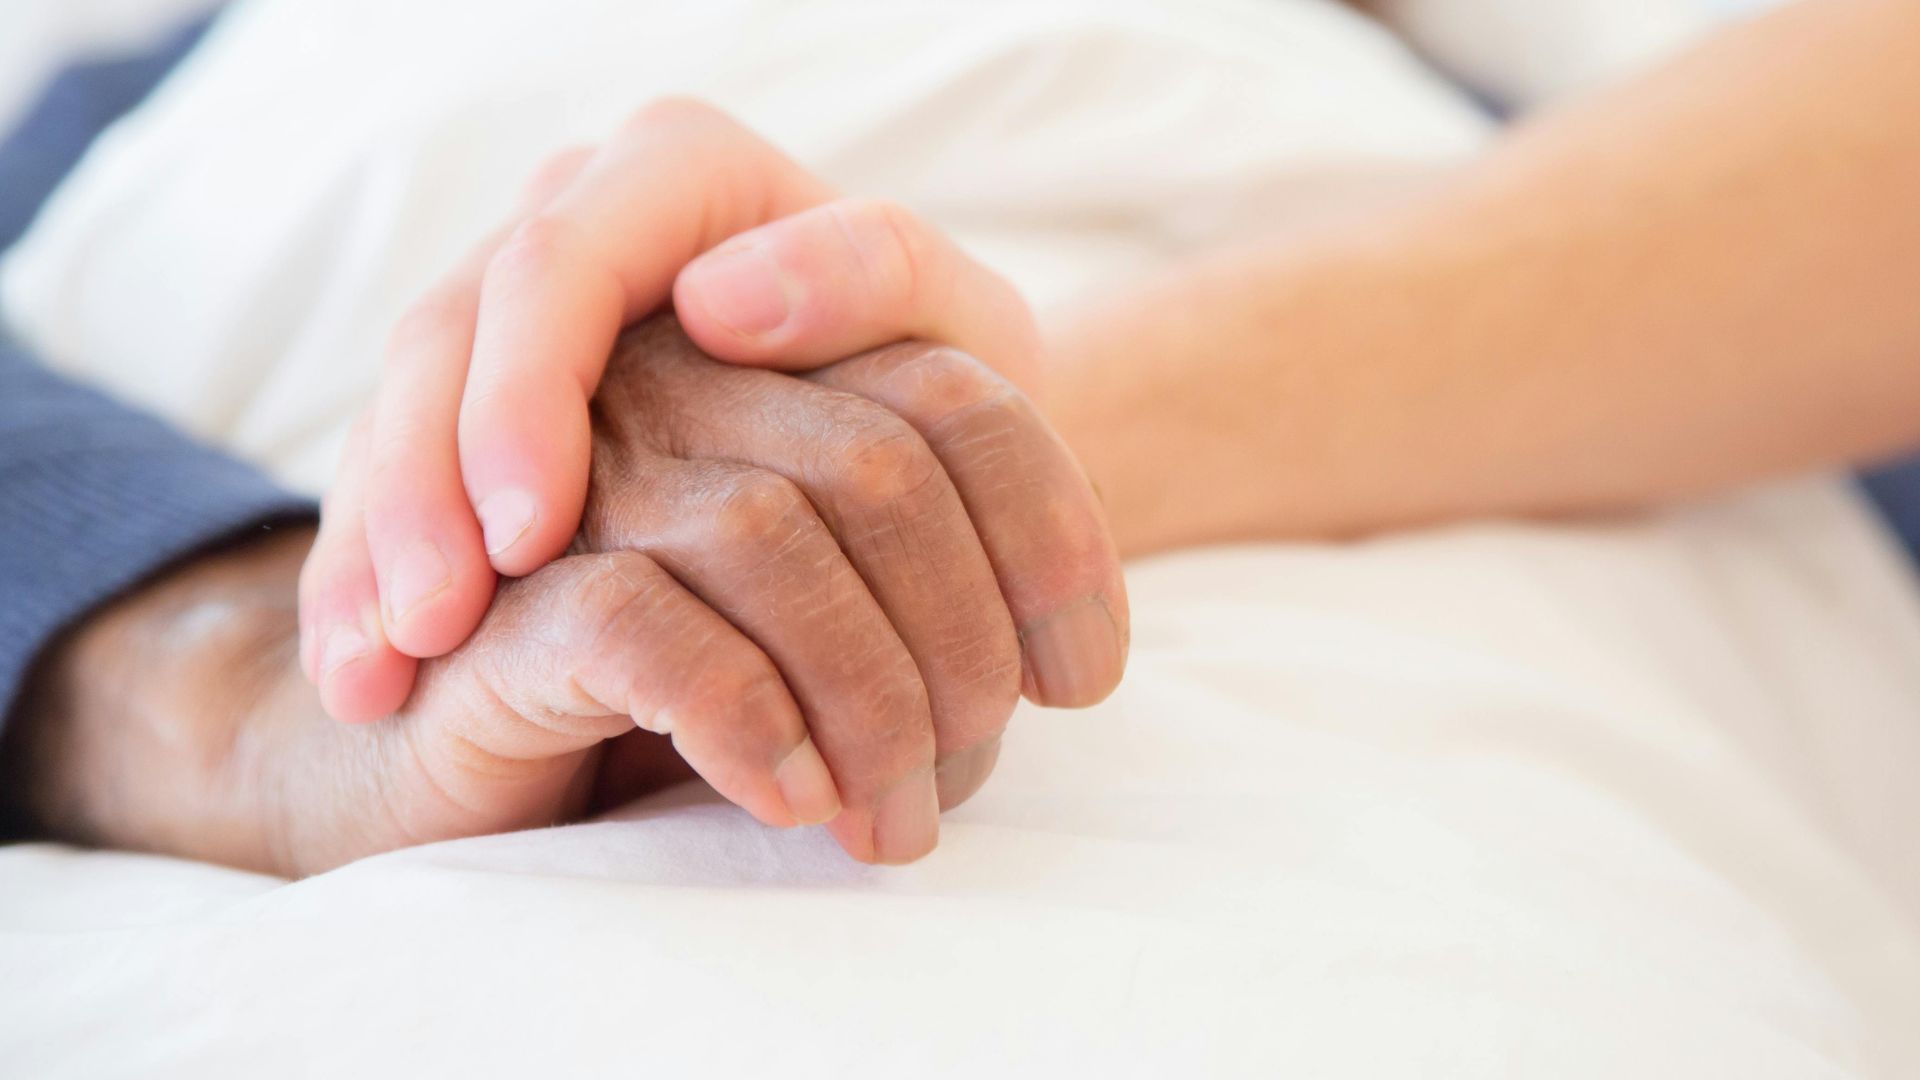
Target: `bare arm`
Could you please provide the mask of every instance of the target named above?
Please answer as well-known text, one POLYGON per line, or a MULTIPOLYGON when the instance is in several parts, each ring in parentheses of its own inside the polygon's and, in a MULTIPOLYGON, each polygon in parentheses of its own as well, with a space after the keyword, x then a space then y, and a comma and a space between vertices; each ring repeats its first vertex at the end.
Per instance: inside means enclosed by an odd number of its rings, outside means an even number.
POLYGON ((1219 538, 1345 534, 1469 514, 1581 512, 1684 496, 1782 471, 1868 460, 1920 441, 1920 117, 1920 7, 1900 0, 1809 0, 1731 32, 1635 82, 1532 118, 1465 174, 1345 227, 1219 254, 1061 319, 1051 330, 1055 417, 1105 492, 1123 548, 1133 552, 1219 538))

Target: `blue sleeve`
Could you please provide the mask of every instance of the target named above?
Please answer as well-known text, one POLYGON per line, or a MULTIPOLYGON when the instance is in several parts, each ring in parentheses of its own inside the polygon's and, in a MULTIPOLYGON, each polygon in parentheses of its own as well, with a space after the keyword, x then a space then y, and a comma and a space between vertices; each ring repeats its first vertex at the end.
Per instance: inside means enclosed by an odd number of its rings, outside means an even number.
POLYGON ((165 424, 49 372, 22 351, 0 339, 0 719, 13 708, 27 670, 49 642, 93 608, 195 552, 253 530, 314 516, 313 504, 281 489, 253 468, 185 436, 165 424))
POLYGON ((1878 508, 1886 521, 1913 559, 1916 567, 1920 567, 1920 457, 1915 457, 1863 473, 1860 478, 1861 485, 1867 496, 1878 508))

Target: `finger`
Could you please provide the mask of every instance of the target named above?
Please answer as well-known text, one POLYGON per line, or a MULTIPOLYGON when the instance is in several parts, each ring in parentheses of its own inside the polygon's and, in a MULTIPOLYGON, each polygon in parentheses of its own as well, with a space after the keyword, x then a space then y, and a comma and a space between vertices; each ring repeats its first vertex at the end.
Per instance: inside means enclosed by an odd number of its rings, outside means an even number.
POLYGON ((373 565, 366 545, 360 479, 363 474, 367 424, 362 420, 350 435, 337 483, 327 496, 317 537, 302 570, 299 584, 302 668, 319 689, 323 706, 336 720, 360 724, 386 716, 401 706, 411 689, 417 661, 391 648, 383 631, 373 565))
POLYGON ((680 755, 721 794, 776 828, 825 821, 840 811, 834 783, 779 673, 758 648, 642 553, 618 552, 563 559, 503 593, 471 643, 423 678, 419 706, 408 710, 419 727, 415 741, 431 780, 455 805, 484 806, 505 799, 551 805, 552 785, 571 784, 577 755, 635 728, 669 736, 680 755), (551 769, 527 769, 524 762, 551 761, 551 769), (510 776, 514 791, 497 789, 510 776))
POLYGON ((696 415, 725 414, 729 423, 689 425, 676 435, 677 448, 689 456, 742 462, 784 476, 810 500, 910 654, 927 690, 938 755, 944 757, 986 742, 1001 733, 1019 696, 1020 665, 1017 639, 986 554, 942 465, 918 434, 899 417, 869 401, 770 372, 719 365, 686 349, 668 319, 636 329, 621 347, 647 357, 660 398, 696 415))
POLYGON ((565 550, 578 522, 585 494, 589 447, 587 406, 621 326, 664 303, 676 272, 695 256, 733 233, 828 199, 832 192, 754 135, 708 106, 672 100, 644 109, 546 208, 520 226, 489 262, 481 292, 480 315, 459 423, 460 458, 467 496, 480 517, 491 562, 503 574, 524 574, 565 550))
MULTIPOLYGON (((388 640, 399 650, 417 657, 438 656, 458 646, 474 629, 492 598, 495 576, 461 478, 457 447, 459 405, 472 349, 480 285, 486 262, 508 233, 505 229, 479 246, 400 319, 388 341, 386 366, 373 410, 365 488, 368 547, 378 579, 383 623, 388 640)), ((516 217, 526 215, 551 199, 584 165, 592 151, 577 148, 552 157, 526 191, 516 217)))
MULTIPOLYGON (((836 781, 845 809, 830 829, 852 856, 863 861, 906 862, 928 853, 938 840, 938 811, 933 772, 935 746, 927 692, 908 649, 803 492, 779 475, 730 462, 665 459, 623 463, 614 477, 604 455, 596 459, 597 485, 620 494, 590 499, 584 534, 589 544, 643 550, 763 649, 783 674, 836 781)), ((609 417, 625 412, 635 422, 647 422, 636 410, 608 409, 609 417)))
POLYGON ((1038 390, 1038 335, 1026 304, 1009 283, 965 254, 949 238, 894 202, 844 198, 747 231, 693 260, 680 274, 674 287, 674 308, 688 335, 704 350, 719 359, 801 371, 897 340, 916 339, 945 342, 984 360, 1032 395, 1038 390))
POLYGON ((1123 674, 1128 646, 1129 614, 1119 560, 1096 495, 1071 454, 1027 398, 980 363, 952 348, 907 342, 814 372, 810 380, 878 402, 913 426, 944 465, 983 544, 1018 631, 1023 655, 1026 695, 1040 705, 1074 707, 1094 704, 1110 694, 1123 674))

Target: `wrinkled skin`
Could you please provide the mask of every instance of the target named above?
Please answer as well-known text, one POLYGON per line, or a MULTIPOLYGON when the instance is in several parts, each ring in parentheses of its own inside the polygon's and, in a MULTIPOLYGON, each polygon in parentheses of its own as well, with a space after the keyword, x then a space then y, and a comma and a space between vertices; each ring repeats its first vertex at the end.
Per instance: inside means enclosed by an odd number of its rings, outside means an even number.
POLYGON ((18 728, 7 790, 57 835, 300 876, 396 846, 567 821, 686 777, 686 764, 771 826, 821 819, 855 859, 898 862, 923 856, 937 838, 937 808, 957 805, 985 781, 1017 697, 1096 701, 1118 681, 1126 650, 1126 599, 1100 510, 1076 465, 1024 398, 984 367, 946 348, 902 344, 801 377, 719 364, 697 353, 668 318, 643 325, 622 338, 596 401, 593 470, 584 524, 569 556, 503 587, 477 632, 456 652, 423 665, 416 691, 396 716, 355 727, 327 720, 298 660, 295 585, 312 530, 288 530, 196 560, 91 618, 43 664, 18 728), (798 797, 781 769, 802 745, 814 746, 831 775, 830 803, 798 797))

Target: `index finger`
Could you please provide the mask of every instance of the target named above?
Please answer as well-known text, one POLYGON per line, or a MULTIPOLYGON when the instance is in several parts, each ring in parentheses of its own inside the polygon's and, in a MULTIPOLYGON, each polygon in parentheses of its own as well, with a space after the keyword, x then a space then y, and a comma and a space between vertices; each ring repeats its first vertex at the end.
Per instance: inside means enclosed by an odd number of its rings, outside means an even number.
POLYGON ((737 232, 827 200, 833 191, 744 128, 708 106, 669 100, 642 111, 545 209, 521 225, 492 258, 480 289, 480 311, 459 420, 460 463, 468 495, 480 518, 488 554, 500 573, 525 574, 563 552, 578 524, 585 497, 590 446, 587 406, 623 325, 665 303, 678 270, 697 255, 737 232))

